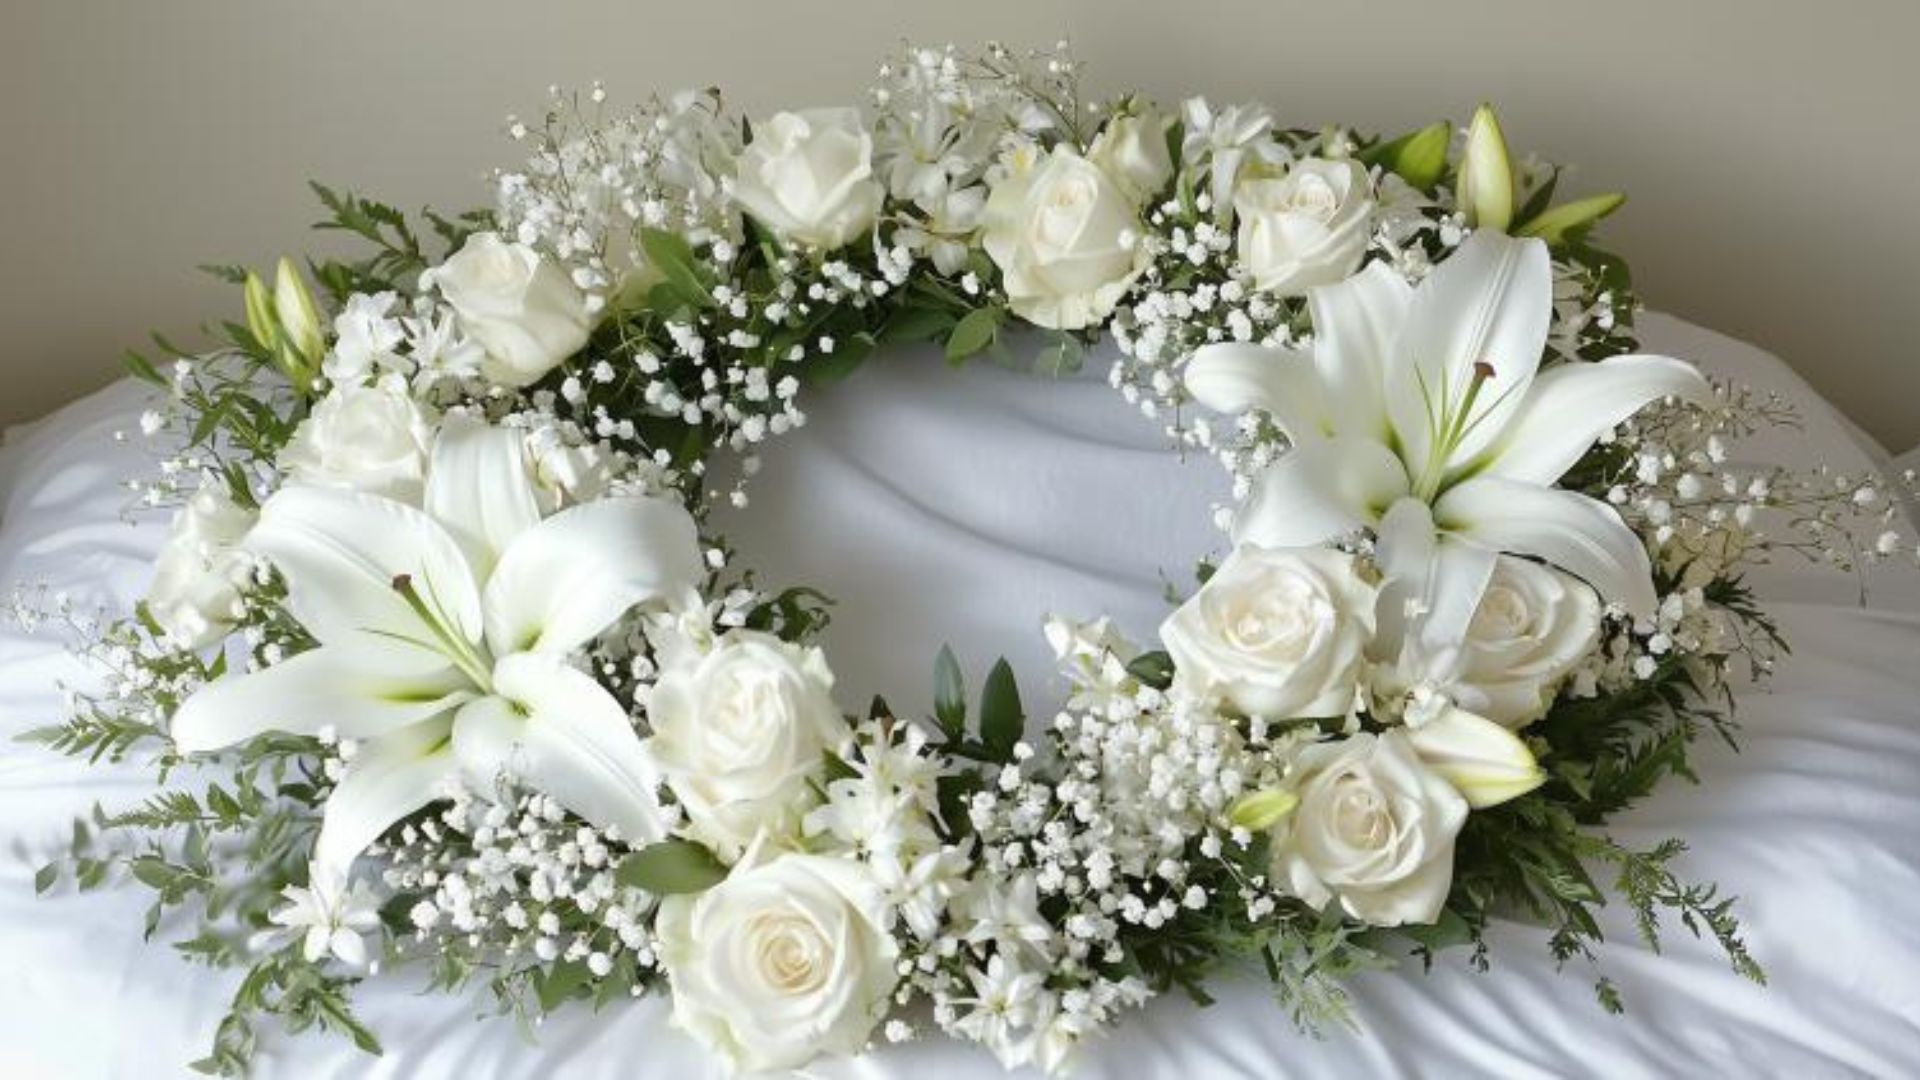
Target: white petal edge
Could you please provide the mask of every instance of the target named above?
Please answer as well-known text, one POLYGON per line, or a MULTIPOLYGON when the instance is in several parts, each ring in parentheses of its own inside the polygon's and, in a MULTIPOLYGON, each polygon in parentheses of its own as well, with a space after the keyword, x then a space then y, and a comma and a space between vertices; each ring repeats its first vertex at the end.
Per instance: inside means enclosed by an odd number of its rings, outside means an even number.
POLYGON ((487 636, 496 656, 526 651, 565 653, 589 642, 629 608, 654 598, 673 597, 698 585, 704 576, 696 524, 679 502, 663 497, 620 497, 564 509, 521 535, 502 557, 484 590, 487 636))
POLYGON ((449 622, 472 641, 478 641, 481 628, 480 598, 467 560, 450 534, 422 511, 391 499, 345 490, 288 486, 268 499, 244 546, 272 560, 287 582, 289 610, 307 631, 323 643, 344 642, 362 630, 416 639, 424 637, 427 628, 394 586, 397 576, 409 576, 420 596, 441 610, 449 622))
POLYGON ((1402 441, 1411 472, 1422 472, 1434 443, 1428 397, 1436 407, 1443 388, 1456 405, 1464 398, 1478 364, 1487 364, 1494 373, 1481 390, 1472 414, 1480 418, 1455 449, 1456 460, 1468 460, 1497 437, 1527 392, 1540 363, 1548 335, 1552 309, 1551 271, 1546 246, 1540 240, 1517 240, 1489 230, 1478 231, 1437 267, 1415 292, 1383 378, 1392 422, 1402 441))
POLYGON ((1536 557, 1586 581, 1604 600, 1621 604, 1635 618, 1649 617, 1657 604, 1650 561, 1643 543, 1611 507, 1579 493, 1494 477, 1476 477, 1449 490, 1434 508, 1441 528, 1497 551, 1536 557))
POLYGON ((1383 263, 1376 261, 1343 282, 1308 290, 1309 308, 1314 333, 1313 356, 1336 434, 1385 437, 1387 421, 1384 380, 1392 349, 1407 315, 1414 291, 1402 277, 1383 263))
POLYGON ((484 580, 512 541, 540 521, 540 513, 528 472, 521 433, 512 429, 497 428, 472 419, 448 418, 434 444, 425 491, 425 510, 448 529, 462 546, 477 577, 484 580))
POLYGON ((1671 397, 1698 402, 1711 398, 1711 386, 1693 365, 1673 358, 1647 355, 1625 355, 1593 363, 1568 362, 1541 373, 1504 432, 1469 471, 1539 484, 1553 484, 1590 449, 1596 440, 1652 402, 1671 397))
POLYGON ((1436 682, 1450 681, 1458 666, 1462 642, 1492 574, 1498 554, 1482 546, 1438 533, 1429 506, 1409 496, 1396 502, 1383 517, 1378 528, 1376 556, 1385 575, 1377 611, 1380 646, 1390 660, 1415 679, 1436 682))
POLYGON ((472 696, 466 680, 436 655, 362 636, 359 642, 322 646, 258 671, 230 675, 208 684, 182 703, 172 718, 170 730, 178 749, 190 753, 220 749, 271 731, 311 736, 328 727, 344 738, 368 738, 416 724, 456 707, 472 696))
POLYGON ((423 807, 450 794, 450 783, 458 769, 449 748, 450 721, 438 719, 400 730, 362 744, 325 804, 321 831, 314 848, 314 862, 344 875, 358 856, 394 824, 423 807))
POLYGON ((1320 385, 1320 376, 1309 356, 1289 350, 1243 343, 1223 343, 1201 347, 1188 361, 1184 384, 1194 399, 1210 409, 1227 414, 1238 414, 1257 409, 1266 412, 1289 438, 1295 440, 1332 434, 1320 385))
POLYGON ((1234 523, 1233 541, 1275 548, 1316 545, 1371 523, 1408 489, 1403 465, 1385 446, 1367 439, 1343 438, 1305 441, 1287 452, 1255 480, 1253 490, 1234 523))
POLYGON ((473 702, 455 715, 453 748, 470 780, 492 785, 504 770, 599 827, 617 826, 623 839, 630 843, 650 842, 664 835, 663 817, 658 799, 659 777, 623 708, 600 684, 554 657, 533 653, 508 657, 495 667, 496 697, 473 702))

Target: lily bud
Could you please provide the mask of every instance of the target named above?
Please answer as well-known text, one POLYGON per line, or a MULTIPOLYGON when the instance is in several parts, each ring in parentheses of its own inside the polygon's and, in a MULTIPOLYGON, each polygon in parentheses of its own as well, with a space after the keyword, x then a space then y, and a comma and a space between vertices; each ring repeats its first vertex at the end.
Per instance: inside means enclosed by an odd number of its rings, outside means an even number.
POLYGON ((1476 109, 1469 128, 1465 147, 1456 178, 1456 200, 1469 226, 1505 231, 1509 226, 1514 212, 1514 179, 1507 144, 1495 113, 1489 105, 1483 104, 1476 109))
POLYGON ((1407 734, 1416 753, 1427 766, 1451 783, 1474 809, 1486 809, 1525 794, 1544 783, 1547 776, 1523 741, 1506 728, 1481 716, 1449 706, 1425 722, 1407 727, 1407 734))
POLYGON ((245 312, 248 326, 254 338, 269 352, 275 351, 280 335, 279 323, 275 315, 275 305, 264 282, 254 273, 248 272, 244 287, 245 312))
POLYGON ((1254 832, 1262 832, 1270 828, 1293 811, 1300 801, 1293 792, 1279 789, 1265 789, 1250 793, 1235 801, 1228 811, 1228 818, 1233 825, 1254 832))
POLYGON ((324 353, 325 345, 317 307, 303 277, 290 259, 282 257, 277 265, 274 298, 275 312, 287 343, 300 353, 307 367, 315 364, 324 353))
POLYGON ((1622 193, 1608 193, 1578 200, 1550 208, 1532 219, 1517 231, 1518 236, 1542 238, 1550 246, 1558 246, 1565 242, 1569 233, 1588 226, 1618 209, 1627 199, 1622 193))

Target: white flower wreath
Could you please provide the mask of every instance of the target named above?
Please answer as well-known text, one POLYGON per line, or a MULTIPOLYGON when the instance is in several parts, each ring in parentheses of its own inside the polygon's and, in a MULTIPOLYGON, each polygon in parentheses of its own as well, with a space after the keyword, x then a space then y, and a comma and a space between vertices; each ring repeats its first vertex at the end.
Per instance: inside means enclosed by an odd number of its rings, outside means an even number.
POLYGON ((1492 909, 1527 911, 1552 927, 1556 955, 1592 957, 1604 865, 1652 943, 1662 908, 1710 931, 1740 974, 1759 980, 1726 900, 1673 876, 1674 843, 1633 851, 1596 828, 1685 764, 1737 661, 1768 667, 1773 627, 1740 583, 1741 566, 1773 547, 1850 554, 1843 516, 1888 520, 1865 484, 1733 471, 1724 446, 1769 413, 1675 359, 1635 355, 1626 267, 1590 240, 1617 195, 1555 203, 1557 170, 1512 159, 1491 110, 1394 139, 1284 128, 1265 107, 1083 102, 1070 56, 911 49, 884 69, 869 111, 818 108, 739 123, 711 96, 685 95, 609 116, 601 92, 555 98, 524 170, 499 175, 494 209, 428 221, 449 252, 436 262, 403 214, 319 187, 334 227, 371 242, 369 259, 320 262, 244 282, 247 321, 218 354, 135 370, 173 395, 148 434, 177 440, 151 498, 184 501, 146 604, 90 644, 117 664, 109 688, 41 737, 68 754, 150 759, 165 787, 145 806, 87 823, 68 872, 92 888, 116 865, 200 922, 189 952, 248 972, 205 1066, 243 1071, 260 1013, 341 1029, 376 1049, 345 997, 381 961, 427 963, 444 991, 484 977, 503 1003, 526 1014, 661 991, 680 1026, 743 1069, 780 1068, 915 1035, 902 1010, 921 1002, 940 1030, 1046 1070, 1155 993, 1199 987, 1228 958, 1259 957, 1285 1009, 1307 1026, 1343 1015, 1342 976, 1387 958, 1480 941, 1492 909), (1165 620, 1158 650, 1123 641, 1105 620, 1044 628, 1072 690, 1064 710, 1033 734, 1005 662, 970 696, 950 652, 937 658, 930 716, 843 713, 818 632, 825 598, 805 587, 762 590, 708 526, 715 499, 743 503, 763 443, 805 422, 801 399, 892 342, 941 342, 951 362, 999 353, 1022 323, 1049 333, 1038 368, 1070 367, 1102 332, 1123 350, 1112 382, 1181 445, 1214 453, 1237 479, 1231 550, 1165 620), (708 465, 721 452, 739 458, 738 483, 710 488, 708 465), (1784 506, 1800 529, 1766 537, 1755 514, 1784 506))

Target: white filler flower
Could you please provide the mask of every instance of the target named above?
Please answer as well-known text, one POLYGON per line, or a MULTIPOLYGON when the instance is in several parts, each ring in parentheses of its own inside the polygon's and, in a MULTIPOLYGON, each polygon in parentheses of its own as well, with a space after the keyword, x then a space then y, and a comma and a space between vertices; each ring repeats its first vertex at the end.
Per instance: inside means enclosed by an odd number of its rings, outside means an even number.
POLYGON ((327 802, 315 860, 341 871, 393 823, 437 799, 460 774, 481 794, 494 790, 503 774, 516 775, 596 825, 638 842, 662 835, 655 776, 625 710, 610 693, 565 660, 637 603, 687 594, 703 578, 696 527, 681 505, 665 498, 613 498, 571 508, 541 520, 517 432, 457 421, 446 425, 435 445, 422 509, 383 497, 333 489, 287 487, 268 500, 246 546, 273 562, 286 581, 288 610, 320 644, 272 667, 215 681, 187 700, 174 717, 172 735, 182 752, 211 751, 271 730, 312 735, 331 727, 340 737, 364 740, 327 802))

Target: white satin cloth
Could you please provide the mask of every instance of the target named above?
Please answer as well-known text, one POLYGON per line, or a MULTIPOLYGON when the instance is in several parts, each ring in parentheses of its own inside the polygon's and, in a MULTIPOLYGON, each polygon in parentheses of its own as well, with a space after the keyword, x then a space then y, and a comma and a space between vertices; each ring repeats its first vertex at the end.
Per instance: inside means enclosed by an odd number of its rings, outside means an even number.
MULTIPOLYGON (((1629 844, 1687 837, 1681 870, 1738 894, 1749 940, 1773 981, 1765 990, 1730 975, 1714 950, 1672 926, 1661 958, 1639 944, 1623 911, 1609 911, 1603 968, 1626 996, 1624 1019, 1602 1013, 1583 964, 1556 975, 1541 929, 1511 922, 1493 928, 1494 971, 1477 975, 1449 953, 1431 971, 1366 974, 1353 983, 1359 1031, 1314 1039, 1295 1033, 1254 973, 1220 980, 1214 1007, 1160 999, 1085 1051, 1077 1076, 1129 1078, 1464 1076, 1920 1076, 1920 581, 1882 573, 1865 605, 1853 578, 1783 563, 1753 576, 1796 648, 1769 691, 1742 694, 1743 753, 1707 741, 1697 751, 1702 787, 1677 783, 1620 820, 1614 833, 1629 844)), ((976 364, 956 374, 924 352, 887 354, 810 403, 812 423, 773 447, 749 508, 725 518, 726 529, 767 584, 814 584, 840 600, 825 641, 849 710, 880 691, 901 711, 927 708, 933 653, 950 642, 975 682, 998 654, 1013 661, 1034 714, 1058 699, 1037 625, 1044 613, 1109 614, 1145 642, 1166 610, 1165 582, 1186 588, 1194 561, 1221 544, 1208 512, 1224 491, 1216 465, 1170 454, 1156 430, 1103 385, 1098 356, 1082 376, 1052 382, 976 364)), ((129 805, 149 792, 139 771, 88 767, 7 741, 0 746, 0 1070, 5 1078, 175 1076, 204 1051, 236 978, 186 965, 164 946, 142 944, 141 891, 34 897, 31 876, 93 802, 129 805)), ((267 1035, 257 1070, 263 1076, 682 1078, 724 1074, 721 1065, 668 1025, 663 1001, 563 1013, 526 1042, 480 1000, 424 996, 405 978, 362 988, 360 1010, 388 1047, 376 1060, 337 1039, 267 1035)), ((84 602, 122 609, 142 590, 165 523, 123 520, 123 477, 141 467, 140 449, 113 436, 135 426, 143 391, 122 383, 12 436, 0 456, 0 586, 41 581, 84 602)), ((1741 343, 1657 315, 1645 321, 1648 345, 1800 402, 1807 428, 1749 443, 1744 458, 1858 470, 1885 458, 1779 361, 1741 343)), ((59 684, 88 678, 55 639, 0 631, 0 739, 61 717, 59 684)), ((984 1052, 936 1038, 811 1070, 829 1077, 993 1076, 1000 1070, 984 1052)))

